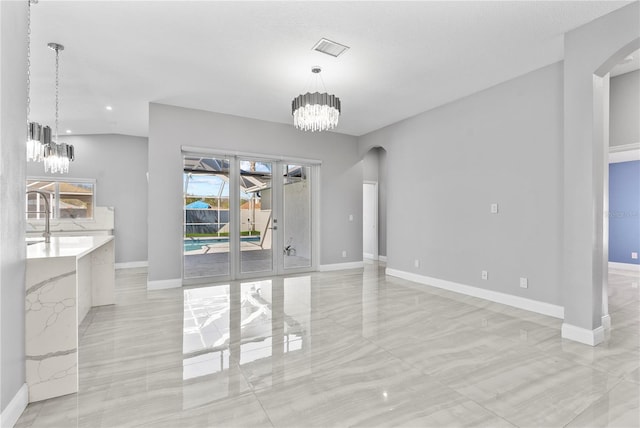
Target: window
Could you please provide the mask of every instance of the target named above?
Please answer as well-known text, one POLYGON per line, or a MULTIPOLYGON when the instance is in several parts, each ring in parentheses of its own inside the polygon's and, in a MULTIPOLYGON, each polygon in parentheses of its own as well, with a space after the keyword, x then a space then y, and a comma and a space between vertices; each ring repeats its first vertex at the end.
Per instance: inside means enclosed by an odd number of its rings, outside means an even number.
MULTIPOLYGON (((59 180, 48 178, 44 179, 32 178, 27 178, 27 191, 37 191, 47 196, 51 212, 50 219, 92 219, 95 205, 95 180, 59 180)), ((45 219, 45 204, 41 195, 34 193, 27 193, 26 198, 26 205, 27 219, 45 219)))

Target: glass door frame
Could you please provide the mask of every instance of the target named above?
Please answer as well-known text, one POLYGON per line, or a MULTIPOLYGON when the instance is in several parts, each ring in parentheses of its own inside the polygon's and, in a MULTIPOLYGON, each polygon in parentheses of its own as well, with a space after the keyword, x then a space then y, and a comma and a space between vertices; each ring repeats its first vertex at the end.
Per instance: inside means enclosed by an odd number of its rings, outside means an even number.
POLYGON ((225 275, 194 277, 184 278, 184 253, 182 257, 182 285, 191 285, 240 279, 248 279, 279 275, 304 273, 318 270, 320 242, 319 230, 320 226, 319 206, 320 196, 320 171, 321 161, 313 159, 294 158, 270 155, 209 149, 201 147, 181 146, 182 157, 189 156, 198 156, 229 160, 229 274, 225 275), (272 219, 278 221, 273 223, 272 238, 272 271, 267 271, 242 273, 240 263, 241 252, 240 243, 241 217, 240 202, 240 164, 241 160, 247 160, 272 163, 272 219), (311 261, 309 267, 284 268, 284 225, 281 221, 284 217, 284 180, 282 180, 282 167, 287 164, 309 167, 311 184, 310 217, 311 261))
POLYGON ((234 279, 245 279, 254 278, 278 274, 278 258, 276 249, 279 248, 281 241, 277 221, 281 214, 280 195, 281 191, 280 186, 276 186, 277 172, 279 169, 279 161, 261 156, 257 156, 238 155, 232 157, 231 182, 234 183, 231 189, 236 196, 233 214, 235 227, 231 227, 231 234, 233 237, 230 241, 230 257, 232 270, 234 279), (242 228, 240 192, 241 188, 240 184, 242 171, 240 165, 243 161, 247 162, 266 163, 271 163, 271 216, 272 220, 271 237, 271 270, 248 272, 242 272, 242 259, 241 232, 242 228))

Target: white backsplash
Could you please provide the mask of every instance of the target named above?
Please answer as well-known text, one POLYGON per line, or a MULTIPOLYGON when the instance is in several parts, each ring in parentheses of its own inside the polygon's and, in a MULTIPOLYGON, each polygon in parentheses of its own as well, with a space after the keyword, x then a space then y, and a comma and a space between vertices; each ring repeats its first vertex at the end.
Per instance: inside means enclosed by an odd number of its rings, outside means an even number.
MULTIPOLYGON (((100 207, 96 206, 94 212, 94 219, 72 219, 68 218, 62 219, 54 219, 50 221, 50 230, 53 236, 70 235, 113 235, 114 223, 114 207, 100 207)), ((26 229, 28 237, 41 235, 44 229, 44 220, 34 220, 28 219, 26 229)))

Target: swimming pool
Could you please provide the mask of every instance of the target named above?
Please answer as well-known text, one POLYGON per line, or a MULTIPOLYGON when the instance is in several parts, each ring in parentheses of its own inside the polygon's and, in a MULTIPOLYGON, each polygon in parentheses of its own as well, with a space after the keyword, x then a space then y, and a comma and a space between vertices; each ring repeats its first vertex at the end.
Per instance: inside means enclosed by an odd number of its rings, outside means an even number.
MULTIPOLYGON (((200 250, 202 246, 219 243, 229 243, 229 237, 221 237, 217 238, 204 238, 184 239, 184 251, 189 251, 200 250)), ((242 236, 241 239, 242 242, 260 242, 260 236, 242 236)))

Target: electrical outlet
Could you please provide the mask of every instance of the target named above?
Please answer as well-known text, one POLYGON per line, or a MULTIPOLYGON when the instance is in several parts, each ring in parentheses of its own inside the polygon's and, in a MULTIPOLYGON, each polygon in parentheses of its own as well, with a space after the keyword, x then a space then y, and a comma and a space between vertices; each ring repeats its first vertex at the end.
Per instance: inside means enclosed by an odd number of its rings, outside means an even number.
POLYGON ((638 252, 632 252, 631 254, 631 258, 634 259, 638 259, 638 252))
POLYGON ((353 214, 350 214, 348 217, 349 222, 353 222, 354 218, 353 214))
POLYGON ((520 287, 523 288, 528 288, 528 280, 527 278, 521 277, 520 280, 520 287))
POLYGON ((492 203, 490 206, 490 212, 493 214, 497 214, 498 212, 498 204, 496 203, 492 203))
POLYGON ((420 263, 419 259, 415 259, 414 262, 414 267, 418 268, 420 267, 420 263))
POLYGON ((342 257, 345 258, 347 257, 347 252, 348 251, 344 250, 342 252, 342 257))
POLYGON ((484 280, 488 280, 488 272, 484 270, 481 273, 481 278, 484 280))

